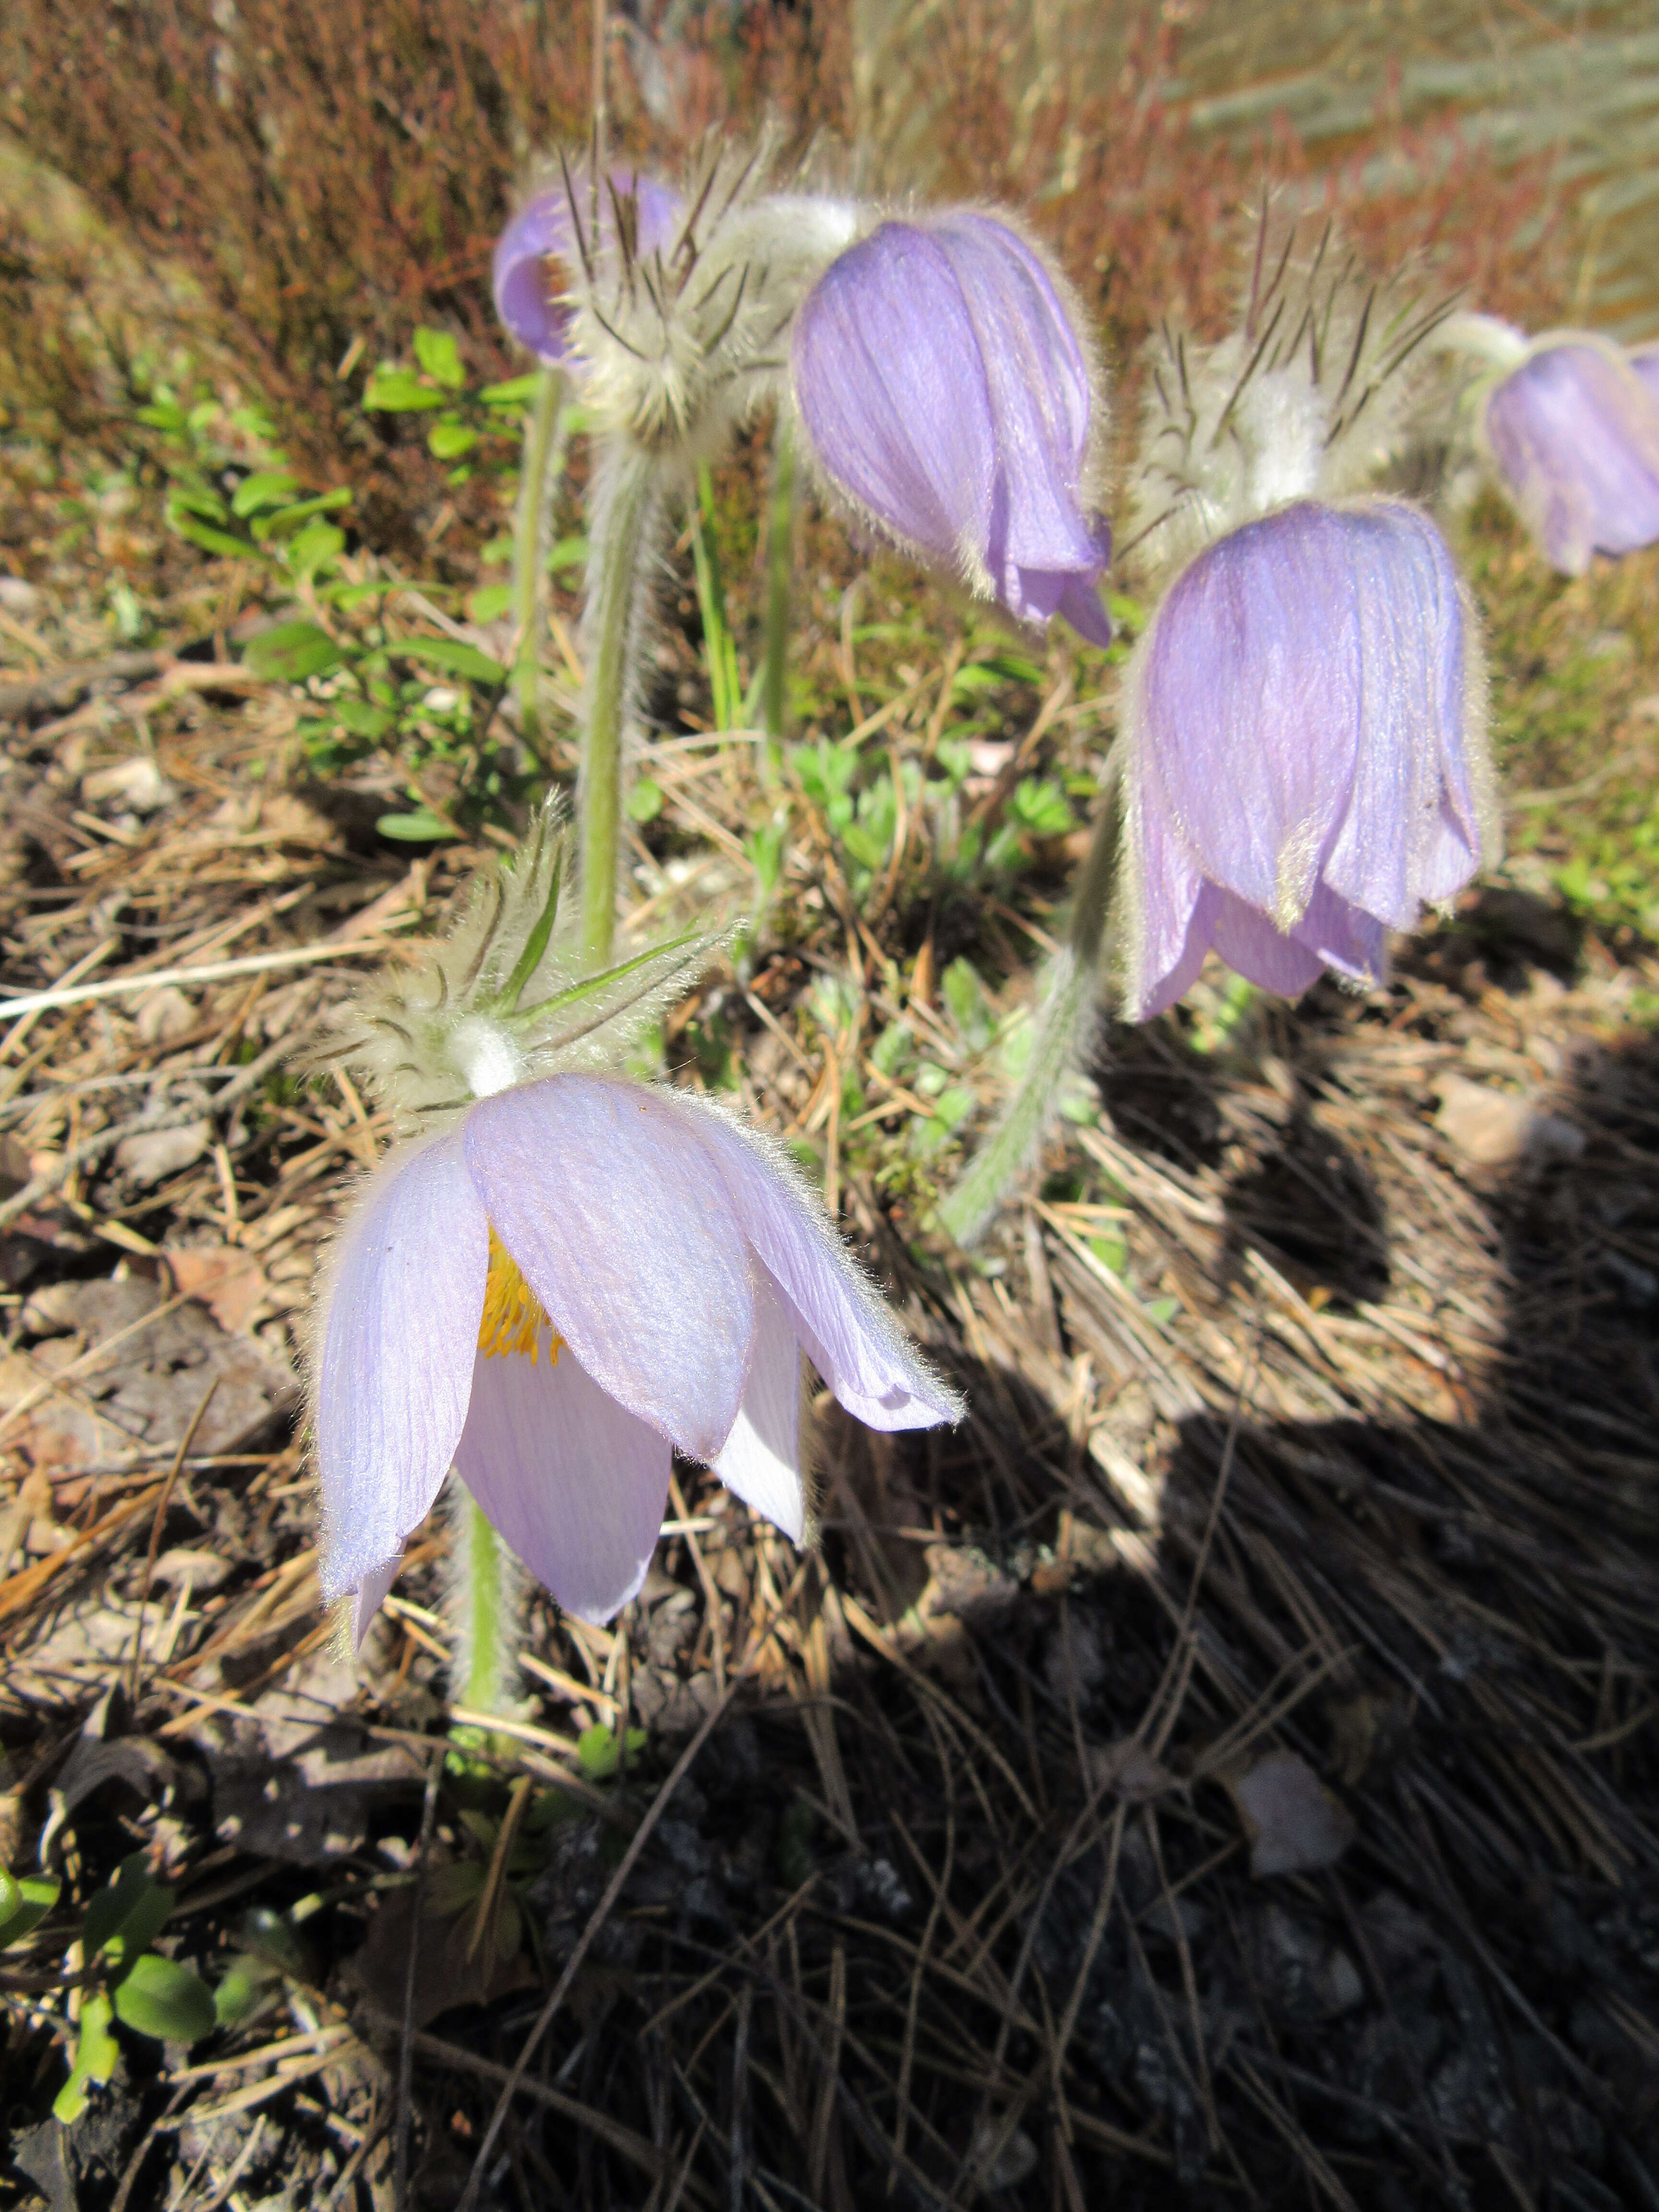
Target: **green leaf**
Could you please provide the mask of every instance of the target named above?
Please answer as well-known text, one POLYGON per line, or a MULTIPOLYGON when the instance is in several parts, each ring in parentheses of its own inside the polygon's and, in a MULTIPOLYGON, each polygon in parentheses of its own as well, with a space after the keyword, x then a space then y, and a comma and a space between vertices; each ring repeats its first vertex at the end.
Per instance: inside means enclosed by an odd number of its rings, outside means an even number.
POLYGON ((100 1990, 87 1995, 82 2003, 76 2047, 70 2076, 59 2092, 52 2107, 55 2117, 67 2126, 79 2118, 87 2107, 88 2085, 106 2083, 118 2062, 119 2048, 111 2031, 112 2008, 109 1996, 100 1990))
POLYGON ((531 372, 520 377, 483 387, 477 396, 486 404, 493 407, 514 408, 527 404, 534 398, 539 381, 539 372, 531 372))
POLYGON ((290 501, 298 487, 298 480, 289 473, 260 470, 243 479, 232 497, 232 511, 236 517, 245 520, 264 508, 283 507, 290 501))
MULTIPOLYGON (((581 1732, 578 1739, 578 1758, 589 1777, 595 1781, 609 1778, 616 1773, 622 1763, 622 1747, 615 1729, 602 1722, 581 1732)), ((626 1747, 630 1762, 643 1751, 648 1740, 644 1730, 631 1729, 627 1731, 626 1747)))
POLYGON ((259 550, 247 540, 238 538, 198 520, 190 514, 170 509, 167 519, 175 532, 209 554, 238 559, 260 558, 259 550))
POLYGON ((332 567, 343 551, 346 542, 344 533, 336 526, 319 518, 311 521, 287 544, 283 556, 292 575, 299 581, 309 580, 322 570, 332 567))
POLYGON ((27 1937, 58 1901, 61 1886, 55 1878, 26 1876, 19 1880, 6 1874, 3 1879, 12 1897, 9 1905, 0 1894, 0 1949, 27 1937))
POLYGON ((554 544, 547 557, 546 564, 549 574, 557 574, 568 568, 586 565, 590 553, 590 541, 586 535, 577 534, 562 538, 554 544))
POLYGON ((345 696, 328 702, 334 720, 351 733, 372 741, 380 739, 393 726, 396 718, 391 711, 362 700, 345 696))
POLYGON ((263 1960, 246 1954, 234 1958, 212 1996, 216 2025, 226 2027, 240 2025, 251 2015, 267 1992, 282 1979, 281 1971, 263 1960))
POLYGON ((327 674, 342 666, 343 657, 338 645, 316 624, 301 621, 280 623, 249 640, 243 652, 244 665, 261 679, 298 684, 311 677, 327 674))
POLYGON ((157 1882, 150 1872, 145 1853, 138 1851, 122 1860, 110 1885, 93 1896, 87 1907, 82 1927, 82 1944, 88 1958, 100 1954, 118 1966, 129 1965, 145 1951, 171 1915, 176 1893, 169 1887, 157 1882))
POLYGON ((481 626, 495 621, 510 610, 515 592, 511 583, 498 583, 482 586, 471 593, 465 603, 469 620, 481 626))
POLYGON ((1180 1310, 1180 1302, 1175 1296, 1167 1296, 1150 1302, 1145 1306, 1145 1311, 1150 1318, 1161 1326, 1167 1327, 1180 1310))
POLYGON ((981 981, 971 963, 963 957, 949 963, 940 978, 941 993, 956 1024, 972 1049, 979 1049, 988 1042, 994 1029, 995 1018, 981 981))
POLYGON ((386 648, 391 657, 417 661, 471 681, 493 686, 505 682, 507 672, 501 665, 465 641, 443 638, 407 637, 395 641, 386 648))
POLYGON ((1009 802, 1009 814, 1035 837, 1051 838, 1066 835, 1076 826, 1076 818, 1061 787, 1051 780, 1026 778, 1018 784, 1009 802))
POLYGON ((170 489, 167 503, 169 521, 173 520, 175 511, 191 514, 210 522, 222 522, 230 519, 224 503, 209 487, 198 482, 187 483, 175 482, 170 489))
POLYGON ((434 425, 428 436, 428 448, 436 459, 445 461, 457 460, 478 444, 480 434, 460 422, 446 419, 434 425))
POLYGON ((210 2033, 217 2023, 214 1996, 205 1983, 190 1969, 154 1953, 139 1957, 128 1974, 116 1985, 113 1994, 114 2013, 125 2026, 157 2040, 189 2045, 210 2033))
POLYGON ((136 411, 136 419, 142 423, 175 436, 182 435, 189 427, 189 416, 175 402, 156 402, 136 411))
POLYGON ((1114 1274, 1121 1276, 1127 1269, 1129 1256, 1127 1240, 1120 1231, 1113 1231, 1090 1237, 1087 1241, 1088 1249, 1099 1263, 1114 1274))
POLYGON ((465 373, 454 336, 446 331, 423 325, 417 328, 414 335, 414 349, 420 369, 448 391, 458 391, 465 386, 465 373))
POLYGON ((262 517, 255 526, 257 532, 264 538, 283 535, 313 516, 338 510, 349 503, 353 495, 347 487, 337 487, 332 490, 281 507, 275 512, 262 517))
POLYGON ((362 404, 367 411, 410 412, 440 409, 448 404, 443 392, 420 383, 407 370, 393 368, 375 373, 365 388, 362 404))
POLYGON ((427 808, 410 812, 386 814, 377 819, 375 827, 378 834, 402 842, 428 842, 455 838, 460 833, 427 808))
POLYGON ((626 800, 626 811, 629 818, 636 823, 647 823, 655 819, 662 812, 664 796, 661 786, 649 779, 641 779, 634 786, 626 800))

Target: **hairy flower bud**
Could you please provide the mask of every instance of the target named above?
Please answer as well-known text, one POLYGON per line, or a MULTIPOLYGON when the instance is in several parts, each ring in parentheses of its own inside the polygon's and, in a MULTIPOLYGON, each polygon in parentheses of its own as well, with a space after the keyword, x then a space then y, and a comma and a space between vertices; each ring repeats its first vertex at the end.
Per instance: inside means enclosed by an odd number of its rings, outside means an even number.
POLYGON ((1487 387, 1480 405, 1480 439, 1521 514, 1552 564, 1566 574, 1583 574, 1595 552, 1617 556, 1659 540, 1659 397, 1614 344, 1591 333, 1553 333, 1533 342, 1518 364, 1487 387))
MULTIPOLYGON (((497 313, 512 337, 550 366, 567 367, 570 358, 571 293, 581 273, 576 200, 561 177, 534 190, 511 219, 497 241, 493 258, 493 291, 497 313)), ((593 226, 601 253, 617 247, 619 210, 639 252, 652 255, 669 243, 682 211, 678 195, 655 179, 612 170, 595 207, 593 226)))
POLYGON ((1263 211, 1237 328, 1224 341, 1206 346, 1165 326, 1152 344, 1138 467, 1131 484, 1133 544, 1144 567, 1167 574, 1230 530, 1298 498, 1340 499, 1364 492, 1400 447, 1426 368, 1426 343, 1449 315, 1449 303, 1415 293, 1406 277, 1371 281, 1328 228, 1310 250, 1301 247, 1294 224, 1275 242, 1270 212, 1263 211))
POLYGON ((1484 671, 1474 622, 1445 542, 1425 515, 1396 500, 1369 500, 1340 507, 1301 501, 1235 530, 1199 554, 1176 579, 1138 644, 1128 672, 1125 718, 1127 805, 1122 868, 1127 917, 1126 1002, 1132 1018, 1146 1018, 1182 996, 1211 949, 1249 980, 1285 996, 1298 995, 1327 967, 1355 981, 1381 978, 1387 929, 1413 927, 1423 903, 1444 902, 1497 851, 1499 831, 1485 732, 1484 671))
POLYGON ((1042 625, 1058 612, 1094 643, 1109 643, 1111 629, 1095 587, 1109 555, 1109 532, 1091 510, 1098 410, 1094 370, 1062 284, 1034 247, 1004 219, 965 208, 883 223, 830 264, 799 310, 792 344, 793 392, 818 464, 836 491, 872 527, 926 565, 944 568, 1023 622, 1042 625))

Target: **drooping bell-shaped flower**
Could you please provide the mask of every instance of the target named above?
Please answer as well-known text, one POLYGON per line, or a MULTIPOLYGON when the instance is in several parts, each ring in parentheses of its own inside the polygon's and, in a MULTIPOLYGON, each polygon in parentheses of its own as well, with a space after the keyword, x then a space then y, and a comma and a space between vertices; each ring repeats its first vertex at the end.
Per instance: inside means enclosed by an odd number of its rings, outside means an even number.
POLYGON ((804 1349, 842 1404, 874 1428, 922 1427, 957 1418, 959 1401, 925 1367, 786 1161, 753 1132, 698 1099, 617 1078, 615 1065, 714 948, 694 933, 635 953, 597 975, 584 968, 562 829, 550 807, 513 864, 480 881, 422 970, 392 970, 355 1002, 339 1052, 407 1138, 362 1188, 333 1249, 315 1320, 310 1390, 323 1508, 323 1582, 330 1600, 354 1592, 358 1636, 390 1584, 404 1539, 427 1514, 452 1464, 510 1547, 568 1609, 596 1620, 617 1610, 640 1586, 662 1517, 672 1450, 711 1465, 734 1492, 797 1540, 804 1530, 800 1352, 804 1349))
POLYGON ((478 1100, 458 1127, 392 1157, 368 1183, 343 1235, 324 1294, 315 1409, 325 1596, 355 1593, 358 1638, 391 1582, 404 1541, 427 1515, 453 1463, 488 1519, 564 1607, 590 1620, 610 1617, 640 1588, 664 1516, 672 1452, 709 1464, 738 1495, 798 1541, 804 1533, 802 1350, 842 1403, 872 1428, 929 1427, 959 1416, 959 1401, 922 1364, 788 1170, 754 1133, 691 1097, 611 1078, 555 1074, 478 1100))
POLYGON ((1480 437, 1515 503, 1553 566, 1571 576, 1584 574, 1595 552, 1620 556, 1659 540, 1659 392, 1617 346, 1591 332, 1554 333, 1532 342, 1517 364, 1490 385, 1479 404, 1480 437))
POLYGON ((1007 222, 969 208, 884 222, 833 260, 806 297, 796 318, 790 355, 793 395, 817 460, 832 487, 868 525, 925 564, 953 573, 979 596, 995 599, 1019 621, 1041 625, 1058 613, 1093 643, 1108 643, 1112 632, 1096 587, 1109 555, 1109 532, 1093 510, 1093 471, 1100 428, 1097 379, 1062 282, 1007 222))
POLYGON ((513 216, 497 240, 493 257, 493 292, 497 313, 512 337, 550 366, 566 367, 570 358, 571 294, 586 275, 584 261, 615 250, 621 227, 636 253, 653 254, 671 245, 683 211, 679 196, 666 185, 638 173, 615 170, 589 206, 587 176, 556 177, 536 189, 513 216))
POLYGON ((1375 498, 1340 506, 1301 501, 1235 530, 1200 552, 1176 580, 1134 649, 1126 696, 1125 999, 1130 1018, 1143 1019, 1175 1002, 1194 981, 1209 949, 1262 988, 1297 995, 1327 968, 1356 982, 1382 977, 1387 930, 1412 927, 1423 904, 1444 902, 1495 854, 1499 832, 1485 733, 1484 674, 1478 634, 1448 547, 1431 520, 1407 503, 1375 498))

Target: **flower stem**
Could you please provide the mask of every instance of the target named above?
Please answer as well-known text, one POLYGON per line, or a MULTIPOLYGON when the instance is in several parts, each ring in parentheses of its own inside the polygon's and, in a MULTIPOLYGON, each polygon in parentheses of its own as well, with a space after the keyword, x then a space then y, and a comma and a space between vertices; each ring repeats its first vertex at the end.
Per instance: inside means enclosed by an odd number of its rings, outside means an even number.
POLYGON ((1077 885, 1067 945, 1052 963, 1030 1061, 1012 1100, 958 1181, 938 1206, 934 1218, 960 1247, 971 1244, 988 1224, 1012 1181, 1036 1151, 1049 1120, 1060 1085, 1088 1041, 1102 990, 1109 914, 1116 880, 1122 830, 1120 777, 1115 755, 1105 765, 1103 810, 1077 885))
POLYGON ((650 454, 621 439, 600 461, 595 484, 589 595, 585 623, 588 684, 578 798, 581 880, 581 930, 584 957, 589 967, 603 967, 610 959, 614 933, 620 823, 623 724, 629 702, 630 650, 645 574, 648 518, 656 494, 655 465, 650 454))
POLYGON ((786 684, 793 557, 795 470, 793 447, 787 415, 781 412, 775 436, 768 549, 768 589, 762 695, 763 722, 768 740, 762 757, 767 781, 775 781, 780 774, 787 706, 786 684))
POLYGON ((558 368, 544 366, 538 374, 532 407, 526 421, 513 561, 513 605, 518 642, 512 681, 525 742, 538 750, 541 734, 541 617, 544 584, 544 527, 550 486, 557 478, 565 441, 560 434, 560 404, 564 378, 558 368))
POLYGON ((451 1605, 451 1626, 457 1633, 459 1694, 452 1701, 476 1712, 500 1714, 507 1711, 514 1676, 519 1577, 514 1565, 490 1522, 457 1476, 453 1477, 459 1494, 451 1605))

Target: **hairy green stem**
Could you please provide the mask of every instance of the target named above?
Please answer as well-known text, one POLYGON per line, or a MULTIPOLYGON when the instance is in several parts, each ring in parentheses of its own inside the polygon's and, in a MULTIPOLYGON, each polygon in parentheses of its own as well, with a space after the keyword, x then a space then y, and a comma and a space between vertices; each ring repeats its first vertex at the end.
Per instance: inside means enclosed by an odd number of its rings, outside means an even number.
POLYGON ((541 738, 541 649, 544 579, 544 538, 550 488, 558 477, 565 442, 561 432, 562 371, 545 365, 538 374, 532 407, 526 420, 513 560, 513 609, 518 641, 512 681, 525 741, 535 750, 541 738))
POLYGON ((625 442, 601 459, 598 474, 588 603, 584 633, 587 643, 588 684, 578 795, 583 954, 590 969, 605 965, 610 960, 614 934, 621 812, 623 726, 629 702, 630 643, 646 568, 647 518, 656 493, 655 465, 651 454, 625 442))
POLYGON ((987 1225, 1012 1182, 1035 1152, 1051 1117, 1060 1085, 1089 1039, 1102 992, 1109 915, 1116 879, 1122 832, 1120 775, 1115 755, 1106 764, 1101 816, 1077 884, 1067 945, 1053 963, 1029 1064, 1012 1099, 959 1180, 938 1206, 934 1218, 959 1246, 968 1247, 987 1225))
POLYGON ((762 696, 763 726, 768 741, 762 756, 768 781, 775 781, 780 771, 787 708, 786 684, 793 564, 795 469, 793 445, 787 414, 781 414, 775 436, 768 548, 768 586, 762 696))
POLYGON ((501 1714, 507 1711, 515 1676, 518 1574, 496 1532, 470 1493, 454 1478, 459 1489, 457 1538, 453 1549, 453 1627, 457 1632, 461 1660, 459 1697, 452 1694, 452 1701, 475 1712, 501 1714))

